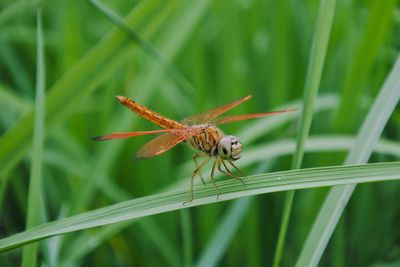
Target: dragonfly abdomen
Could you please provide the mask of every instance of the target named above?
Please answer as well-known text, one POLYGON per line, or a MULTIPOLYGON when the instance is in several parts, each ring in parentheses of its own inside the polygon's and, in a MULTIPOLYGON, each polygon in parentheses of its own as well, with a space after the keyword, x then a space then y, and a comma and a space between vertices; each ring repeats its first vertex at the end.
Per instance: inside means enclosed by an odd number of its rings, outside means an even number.
POLYGON ((119 96, 115 97, 124 105, 130 109, 134 112, 146 119, 154 123, 160 127, 166 129, 177 129, 184 128, 187 126, 186 125, 175 120, 173 120, 153 111, 137 102, 133 100, 126 97, 119 96))

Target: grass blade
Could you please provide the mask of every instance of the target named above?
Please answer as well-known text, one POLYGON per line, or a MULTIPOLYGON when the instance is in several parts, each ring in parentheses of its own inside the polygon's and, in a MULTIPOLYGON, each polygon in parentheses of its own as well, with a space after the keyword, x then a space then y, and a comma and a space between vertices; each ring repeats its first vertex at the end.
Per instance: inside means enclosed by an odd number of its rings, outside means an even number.
MULTIPOLYGON (((370 110, 360 130, 355 144, 347 158, 345 164, 356 164, 366 162, 370 156, 375 145, 382 131, 400 98, 400 57, 399 55, 394 66, 378 96, 374 104, 370 110)), ((308 237, 297 262, 297 266, 316 266, 318 263, 327 244, 346 205, 354 190, 356 185, 346 185, 332 188, 323 205, 308 237)))
MULTIPOLYGON (((308 136, 311 125, 312 117, 314 109, 314 102, 318 92, 326 55, 335 11, 336 0, 322 0, 320 4, 314 39, 312 44, 305 88, 304 107, 300 123, 300 129, 294 157, 292 163, 292 169, 297 169, 301 167, 302 159, 303 159, 305 142, 308 136)), ((283 252, 284 245, 294 196, 294 191, 288 191, 285 197, 285 201, 281 227, 278 238, 274 261, 274 266, 279 266, 283 252)))
MULTIPOLYGON (((67 256, 63 257, 62 262, 66 266, 76 265, 76 262, 79 262, 83 256, 88 254, 94 249, 100 245, 112 236, 121 231, 125 228, 133 224, 138 222, 138 220, 132 220, 124 223, 120 223, 101 228, 99 230, 96 234, 77 239, 74 243, 78 245, 72 245, 74 251, 68 252, 67 256)), ((281 140, 283 141, 276 142, 248 150, 244 156, 245 162, 241 163, 241 166, 245 166, 261 160, 267 160, 270 164, 272 159, 277 158, 281 156, 293 154, 296 145, 295 140, 281 140)), ((355 140, 352 136, 315 136, 308 139, 305 148, 308 153, 319 152, 344 151, 349 151, 354 144, 355 140)), ((380 140, 374 149, 376 153, 400 157, 400 143, 386 140, 380 140)), ((191 168, 187 168, 187 172, 189 172, 191 168)), ((173 190, 178 190, 178 188, 174 188, 173 190)), ((243 201, 246 199, 241 199, 239 201, 243 201)), ((187 162, 191 164, 193 162, 187 162)), ((231 203, 235 205, 239 204, 231 203)), ((186 164, 184 168, 186 169, 186 164)))
POLYGON ((304 155, 304 145, 309 133, 314 109, 314 103, 317 96, 324 65, 332 25, 333 21, 336 2, 335 0, 322 0, 320 5, 319 16, 316 23, 316 31, 311 50, 309 68, 308 66, 307 77, 305 88, 304 106, 300 123, 300 128, 298 141, 296 147, 296 151, 292 165, 293 170, 301 167, 302 159, 304 155))
POLYGON ((260 194, 289 190, 311 188, 326 186, 394 180, 400 180, 400 162, 388 163, 345 166, 340 166, 295 170, 262 174, 247 177, 245 186, 233 179, 219 182, 219 185, 223 192, 217 201, 215 189, 212 185, 195 187, 195 198, 192 202, 185 205, 181 204, 190 197, 187 189, 148 196, 116 204, 53 222, 43 224, 23 232, 4 238, 0 240, 0 252, 35 241, 52 236, 119 222, 180 209, 260 194))
MULTIPOLYGON (((38 10, 37 15, 37 70, 35 116, 35 120, 33 140, 33 149, 31 167, 30 180, 29 185, 27 218, 26 227, 28 229, 33 227, 39 224, 40 207, 42 190, 42 156, 44 137, 44 117, 45 95, 44 97, 45 89, 45 75, 44 54, 42 28, 42 19, 41 10, 38 10)), ((36 266, 37 262, 37 243, 27 246, 23 248, 22 266, 36 266)))

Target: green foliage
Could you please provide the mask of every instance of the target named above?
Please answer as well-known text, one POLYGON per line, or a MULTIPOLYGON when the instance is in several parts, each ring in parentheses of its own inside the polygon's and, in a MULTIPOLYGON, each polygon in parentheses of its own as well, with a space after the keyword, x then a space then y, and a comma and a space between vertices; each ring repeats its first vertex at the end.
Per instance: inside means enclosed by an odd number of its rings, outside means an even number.
MULTIPOLYGON (((109 224, 156 214, 164 212, 217 202, 221 200, 228 200, 265 193, 297 189, 311 188, 315 187, 390 180, 400 180, 400 163, 393 163, 331 167, 311 168, 298 171, 286 171, 248 176, 244 187, 232 179, 220 182, 225 191, 216 199, 215 190, 212 186, 205 187, 201 186, 195 187, 197 194, 193 201, 185 203, 188 198, 187 190, 181 189, 130 200, 53 222, 47 223, 4 239, 0 241, 0 252, 34 241, 51 236, 109 224)), ((227 211, 233 216, 241 216, 243 209, 240 205, 234 213, 227 211)), ((223 242, 223 234, 230 232, 225 226, 225 233, 220 232, 220 239, 217 235, 214 242, 223 242)), ((238 219, 227 217, 222 223, 221 227, 238 219)), ((211 243, 209 246, 219 248, 220 246, 211 243)), ((210 253, 216 253, 212 249, 210 253)))
MULTIPOLYGON (((272 192, 305 189, 296 191, 282 253, 281 266, 320 264, 324 266, 396 266, 399 258, 399 163, 388 163, 400 159, 399 112, 395 107, 399 97, 397 58, 399 21, 397 1, 336 1, 332 28, 326 48, 316 51, 312 41, 316 32, 329 33, 317 20, 320 4, 327 1, 275 1, 271 0, 235 1, 184 0, 104 1, 14 1, 0 1, 0 254, 1 266, 14 266, 22 262, 22 249, 14 248, 40 239, 31 259, 24 257, 25 266, 37 256, 39 265, 60 266, 134 265, 145 266, 218 266, 269 266, 273 264, 283 210, 284 194, 272 192), (208 179, 210 166, 202 171, 208 183, 204 187, 196 176, 193 203, 181 204, 189 198, 190 176, 194 168, 191 150, 182 144, 160 156, 140 162, 131 161, 132 154, 151 137, 142 137, 104 142, 93 142, 89 138, 113 132, 157 129, 115 101, 116 94, 128 96, 170 118, 178 119, 213 108, 249 94, 255 95, 252 99, 232 110, 229 114, 244 114, 298 107, 308 114, 308 121, 300 120, 301 112, 295 112, 222 126, 225 133, 238 135, 245 146, 238 164, 248 176, 245 185, 222 175, 217 175, 217 183, 222 192, 220 201, 216 199, 216 191, 208 179), (290 170, 293 155, 301 158, 303 148, 295 148, 299 133, 305 141, 302 167, 311 169, 290 170), (37 7, 42 9, 43 46, 37 38, 37 7), (304 101, 305 87, 317 92, 314 104, 304 101), (361 183, 355 190, 339 191, 343 188, 356 188, 350 184, 329 191, 325 186, 361 183), (346 154, 351 151, 345 163, 386 163, 342 166, 346 154), (25 231, 26 226, 33 226, 32 213, 42 224, 25 231), (38 64, 45 54, 46 72, 38 64), (43 107, 44 127, 40 125, 40 107, 43 107), (40 150, 40 133, 44 138, 42 156, 40 150), (45 97, 34 97, 41 92, 39 88, 46 90, 45 97), (46 89, 38 81, 45 75, 46 89), (333 197, 334 191, 345 198, 333 197)), ((332 6, 325 11, 333 13, 332 6)))

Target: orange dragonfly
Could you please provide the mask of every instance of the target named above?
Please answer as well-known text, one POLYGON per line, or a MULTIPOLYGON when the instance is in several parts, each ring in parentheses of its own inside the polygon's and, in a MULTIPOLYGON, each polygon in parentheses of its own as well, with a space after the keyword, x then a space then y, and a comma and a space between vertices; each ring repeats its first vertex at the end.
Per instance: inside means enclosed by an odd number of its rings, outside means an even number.
POLYGON ((232 174, 226 163, 227 162, 239 172, 242 176, 246 175, 232 163, 241 157, 242 145, 238 137, 231 135, 224 135, 217 125, 255 118, 263 117, 269 115, 294 111, 297 109, 292 109, 273 112, 221 117, 217 117, 247 100, 253 96, 249 95, 243 98, 203 113, 191 116, 179 122, 161 115, 126 97, 120 96, 115 96, 119 101, 134 112, 146 119, 154 123, 164 129, 160 130, 131 132, 119 132, 93 138, 91 140, 111 140, 142 135, 163 133, 141 147, 133 156, 133 160, 140 160, 150 158, 162 154, 181 142, 186 142, 195 149, 204 153, 192 155, 196 168, 191 177, 191 198, 188 202, 193 201, 193 179, 197 173, 204 185, 205 183, 200 170, 211 158, 215 159, 211 173, 211 179, 218 193, 217 200, 221 192, 213 179, 216 166, 220 172, 224 174, 232 177, 244 183, 242 179, 232 174), (200 164, 196 160, 200 157, 206 157, 205 161, 200 164), (221 164, 222 164, 225 170, 222 169, 221 164))

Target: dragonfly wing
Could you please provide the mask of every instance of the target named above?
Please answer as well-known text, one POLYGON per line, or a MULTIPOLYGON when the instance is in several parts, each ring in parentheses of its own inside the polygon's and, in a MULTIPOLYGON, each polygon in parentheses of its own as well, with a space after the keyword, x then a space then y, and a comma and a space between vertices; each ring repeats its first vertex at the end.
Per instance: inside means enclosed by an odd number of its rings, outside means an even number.
POLYGON ((290 112, 298 110, 296 109, 288 109, 290 110, 285 110, 272 112, 264 113, 251 114, 234 116, 227 116, 221 117, 213 121, 213 123, 217 125, 224 124, 237 121, 250 119, 262 117, 275 114, 290 112))
POLYGON ((165 129, 161 130, 148 131, 128 132, 122 132, 114 133, 102 136, 92 138, 92 140, 98 141, 109 140, 118 139, 136 136, 151 134, 162 133, 171 132, 175 132, 180 131, 177 129, 165 129))
POLYGON ((165 133, 153 139, 141 147, 133 156, 133 160, 140 160, 153 157, 161 154, 167 151, 176 145, 186 140, 192 136, 198 133, 198 130, 194 129, 176 129, 175 132, 165 133))
POLYGON ((252 97, 252 95, 249 95, 241 99, 234 101, 230 103, 211 110, 195 115, 186 118, 181 121, 183 123, 188 125, 192 125, 201 124, 209 122, 218 116, 227 111, 233 108, 252 97))

